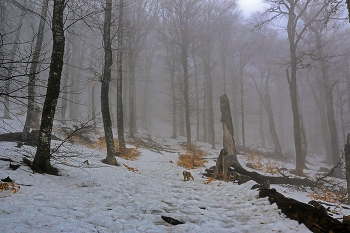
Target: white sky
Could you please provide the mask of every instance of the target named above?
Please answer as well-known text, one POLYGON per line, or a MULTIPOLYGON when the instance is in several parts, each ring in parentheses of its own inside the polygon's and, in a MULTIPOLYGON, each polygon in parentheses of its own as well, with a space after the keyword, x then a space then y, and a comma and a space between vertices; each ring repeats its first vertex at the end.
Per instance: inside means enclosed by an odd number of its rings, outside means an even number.
POLYGON ((263 7, 263 0, 238 0, 238 4, 243 11, 244 15, 249 16, 250 14, 262 9, 263 7))

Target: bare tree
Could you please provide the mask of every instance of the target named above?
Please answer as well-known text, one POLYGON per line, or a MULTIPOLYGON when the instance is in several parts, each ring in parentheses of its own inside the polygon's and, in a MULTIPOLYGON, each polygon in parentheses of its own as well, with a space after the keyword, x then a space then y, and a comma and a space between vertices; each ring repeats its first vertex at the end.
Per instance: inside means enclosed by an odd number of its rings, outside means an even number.
POLYGON ((123 28, 124 26, 123 21, 124 1, 120 0, 119 5, 118 31, 118 37, 117 58, 117 91, 117 121, 118 133, 119 147, 120 149, 125 148, 124 129, 124 124, 123 103, 123 85, 122 87, 123 79, 123 71, 122 67, 123 55, 123 28))
POLYGON ((40 173, 57 174, 57 169, 52 167, 50 162, 51 154, 50 146, 51 142, 51 136, 56 107, 60 91, 60 85, 63 63, 65 43, 64 28, 64 19, 63 19, 66 2, 65 0, 54 0, 52 25, 53 41, 53 46, 48 80, 47 89, 45 100, 42 113, 40 129, 37 147, 37 149, 33 163, 33 170, 40 173))
POLYGON ((37 68, 39 64, 39 60, 44 36, 44 30, 47 12, 48 10, 48 0, 43 0, 40 21, 37 35, 37 39, 31 63, 29 78, 28 87, 28 95, 27 114, 25 124, 22 133, 22 140, 25 141, 29 138, 28 137, 30 129, 34 114, 35 92, 35 88, 37 68))
POLYGON ((101 82, 101 110, 102 114, 105 137, 107 148, 107 156, 105 159, 105 163, 113 165, 118 165, 115 156, 115 150, 111 119, 110 115, 109 96, 109 87, 111 79, 111 72, 113 61, 112 53, 111 32, 112 5, 112 0, 106 0, 105 13, 105 17, 103 31, 103 40, 105 56, 104 59, 105 62, 104 67, 103 74, 101 82))
POLYGON ((298 99, 297 80, 298 58, 297 49, 300 42, 309 25, 318 18, 327 6, 328 3, 321 3, 310 0, 303 1, 297 0, 282 1, 270 0, 271 6, 268 11, 274 14, 273 18, 276 18, 280 16, 286 16, 288 19, 286 28, 288 36, 290 55, 290 73, 288 68, 286 71, 288 83, 290 88, 290 95, 293 117, 293 125, 296 159, 296 174, 302 174, 305 166, 305 150, 303 151, 303 146, 304 148, 307 141, 303 140, 302 132, 301 113, 299 108, 298 99), (307 10, 314 5, 321 5, 315 13, 310 17, 310 21, 302 25, 301 19, 307 10))

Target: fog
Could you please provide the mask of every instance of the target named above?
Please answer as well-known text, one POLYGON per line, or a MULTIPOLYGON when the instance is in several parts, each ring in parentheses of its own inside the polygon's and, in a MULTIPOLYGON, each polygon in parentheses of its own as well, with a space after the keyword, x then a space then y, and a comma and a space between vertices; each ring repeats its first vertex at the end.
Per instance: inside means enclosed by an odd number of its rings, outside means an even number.
MULTIPOLYGON (((265 1, 263 7, 259 1, 147 0, 131 1, 125 0, 121 8, 119 1, 112 1, 110 36, 112 56, 111 77, 109 85, 109 106, 113 131, 117 132, 117 78, 121 77, 118 68, 121 63, 122 83, 123 123, 126 137, 142 132, 159 133, 191 143, 203 142, 210 143, 213 148, 222 144, 222 129, 219 97, 227 93, 230 103, 236 144, 252 148, 264 148, 276 152, 279 143, 283 154, 293 157, 297 154, 318 154, 321 160, 335 165, 339 159, 350 125, 350 33, 345 2, 340 1, 325 5, 324 1, 301 1, 291 8, 280 1, 265 1), (118 50, 122 55, 122 63, 118 62, 118 50), (120 8, 124 13, 120 21, 120 8)), ((59 97, 54 118, 57 123, 78 125, 89 122, 102 125, 101 102, 101 83, 104 79, 106 42, 103 37, 105 24, 105 1, 72 0, 67 2, 64 17, 65 50, 59 97)), ((1 41, 1 85, 0 89, 3 118, 14 118, 19 114, 26 114, 28 104, 28 76, 31 72, 42 11, 42 1, 30 0, 1 1, 1 21, 0 25, 1 41)), ((36 69, 34 103, 42 109, 45 97, 53 42, 51 28, 52 23, 53 1, 49 1, 47 17, 44 22, 43 40, 36 69)))

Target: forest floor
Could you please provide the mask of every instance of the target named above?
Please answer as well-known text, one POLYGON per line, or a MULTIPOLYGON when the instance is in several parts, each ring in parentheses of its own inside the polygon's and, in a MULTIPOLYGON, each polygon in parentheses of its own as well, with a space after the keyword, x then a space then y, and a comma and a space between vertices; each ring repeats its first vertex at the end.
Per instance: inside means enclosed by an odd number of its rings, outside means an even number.
MULTIPOLYGON (((180 142, 185 138, 178 139, 162 138, 162 142, 175 149, 176 153, 164 152, 160 154, 140 147, 141 156, 132 161, 116 157, 121 166, 109 166, 101 162, 106 153, 104 149, 92 149, 83 145, 67 143, 55 154, 52 163, 61 170, 61 176, 35 174, 21 162, 23 157, 33 159, 36 150, 30 146, 17 147, 15 142, 0 142, 0 159, 5 158, 13 160, 12 164, 22 164, 17 170, 10 170, 8 161, 0 160, 0 179, 10 177, 16 184, 12 190, 0 190, 0 232, 189 232, 310 232, 305 226, 282 215, 276 204, 270 205, 267 198, 258 198, 258 191, 250 189, 256 182, 250 181, 241 185, 231 182, 213 181, 206 184, 206 180, 201 174, 215 163, 220 150, 212 150, 208 144, 199 144, 208 153, 206 166, 190 170, 195 180, 184 182, 182 174, 183 168, 177 165, 178 154, 181 150, 180 142), (162 215, 183 221, 186 223, 174 226, 162 220, 162 215), (88 164, 83 162, 88 160, 88 164)), ((313 191, 308 188, 297 189, 290 186, 271 185, 285 195, 306 203, 314 198, 309 196, 313 191)), ((350 210, 334 205, 329 209, 335 213, 332 217, 339 217, 350 214, 350 210)), ((1 133, 5 133, 4 129, 10 130, 9 125, 20 130, 20 125, 14 119, 1 122, 1 133)), ((246 156, 240 155, 239 160, 243 165, 247 162, 246 156)), ((53 141, 54 145, 60 141, 53 141)), ((343 207, 350 207, 342 204, 343 207)))

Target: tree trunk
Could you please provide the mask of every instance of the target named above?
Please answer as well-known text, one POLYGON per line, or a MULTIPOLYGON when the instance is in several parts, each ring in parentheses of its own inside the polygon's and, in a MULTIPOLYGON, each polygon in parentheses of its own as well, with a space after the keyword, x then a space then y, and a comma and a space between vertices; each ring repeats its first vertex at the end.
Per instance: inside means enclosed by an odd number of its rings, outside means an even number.
POLYGON ((306 167, 305 163, 308 151, 307 143, 306 132, 304 123, 303 118, 301 111, 300 99, 298 89, 297 90, 297 98, 298 108, 300 112, 299 115, 300 128, 301 146, 301 157, 302 159, 301 164, 302 162, 305 169, 306 167))
POLYGON ((200 117, 199 112, 200 114, 199 107, 199 98, 198 81, 198 76, 196 60, 196 55, 194 46, 192 46, 192 54, 194 70, 195 82, 195 86, 196 104, 196 131, 197 137, 196 135, 196 140, 199 141, 199 137, 200 117))
POLYGON ((97 80, 96 81, 97 77, 95 77, 95 79, 91 89, 91 114, 93 119, 93 123, 95 127, 97 123, 96 122, 96 115, 95 98, 95 92, 97 80))
POLYGON ((66 120, 67 107, 68 89, 68 81, 70 74, 70 70, 69 66, 71 45, 70 46, 69 40, 70 42, 69 35, 68 33, 68 42, 66 46, 67 49, 66 54, 66 61, 64 62, 64 66, 63 79, 62 84, 64 92, 63 93, 61 103, 61 120, 64 121, 66 120))
POLYGON ((258 92, 263 105, 267 113, 269 125, 269 130, 274 147, 274 153, 276 157, 280 158, 283 156, 282 151, 282 149, 278 137, 275 126, 275 122, 271 103, 271 99, 269 93, 269 85, 268 87, 269 79, 269 71, 265 82, 265 94, 264 98, 259 90, 255 80, 254 81, 256 88, 258 92))
POLYGON ((30 70, 28 86, 28 99, 27 114, 25 124, 22 133, 22 140, 25 141, 28 139, 29 132, 30 130, 30 126, 32 122, 34 113, 35 89, 35 87, 37 67, 39 63, 39 59, 42 46, 45 23, 48 8, 48 4, 49 0, 44 0, 43 2, 40 21, 38 31, 36 44, 32 60, 30 70))
POLYGON ((245 124, 244 107, 244 97, 243 74, 243 68, 240 68, 240 101, 241 115, 241 119, 242 139, 243 147, 244 149, 246 145, 245 142, 245 124))
MULTIPOLYGON (((340 159, 340 153, 339 146, 338 137, 335 119, 334 113, 333 100, 333 95, 332 93, 334 85, 331 86, 328 74, 328 66, 325 61, 321 60, 320 60, 321 72, 322 72, 323 82, 325 93, 325 100, 327 112, 328 126, 329 131, 330 135, 330 139, 332 152, 333 166, 337 165, 340 159)), ((316 37, 316 43, 318 48, 317 53, 319 59, 322 59, 323 55, 323 51, 321 49, 321 39, 319 34, 317 34, 316 37)), ((335 175, 336 177, 340 177, 342 176, 340 167, 335 170, 335 175)))
POLYGON ((266 90, 265 99, 266 111, 268 116, 269 126, 269 130, 273 143, 274 147, 274 151, 275 155, 279 158, 282 158, 283 155, 282 150, 275 127, 275 124, 273 112, 271 104, 271 101, 268 89, 266 90))
POLYGON ((348 197, 347 201, 347 204, 350 204, 350 134, 347 135, 347 140, 344 148, 345 158, 346 168, 346 172, 347 190, 348 197))
POLYGON ((238 160, 235 151, 235 146, 234 133, 232 121, 232 117, 230 107, 229 101, 226 93, 220 97, 221 121, 221 122, 223 126, 223 147, 226 152, 227 156, 227 163, 230 167, 234 162, 238 164, 238 160))
POLYGON ((176 139, 177 137, 177 122, 176 118, 177 114, 177 103, 176 98, 175 79, 175 52, 174 45, 171 45, 171 52, 170 50, 171 55, 169 56, 172 58, 168 58, 168 63, 170 70, 170 79, 171 83, 172 101, 172 134, 171 138, 176 139))
POLYGON ((43 108, 42 117, 37 148, 33 164, 33 170, 40 173, 57 174, 57 169, 53 168, 50 163, 51 151, 50 153, 51 136, 56 107, 60 91, 60 85, 63 63, 65 42, 64 29, 63 30, 64 23, 63 14, 64 16, 65 0, 54 0, 52 25, 53 39, 53 46, 48 80, 47 91, 43 108))
POLYGON ((217 179, 220 178, 226 179, 228 176, 228 163, 227 158, 228 160, 228 154, 226 150, 224 149, 223 148, 220 152, 219 156, 216 162, 216 165, 214 169, 213 178, 217 179))
POLYGON ((303 174, 303 169, 305 165, 303 162, 302 148, 301 141, 300 116, 300 112, 298 107, 297 94, 297 54, 296 56, 297 48, 297 42, 295 42, 296 33, 295 16, 296 18, 295 12, 295 8, 297 3, 294 0, 290 5, 289 9, 287 29, 290 50, 291 68, 291 74, 287 69, 287 78, 289 85, 292 110, 293 118, 293 129, 295 146, 296 160, 296 174, 303 174))
POLYGON ((69 112, 68 116, 70 120, 75 120, 76 118, 76 113, 75 109, 74 96, 76 93, 76 82, 75 84, 76 76, 76 71, 75 64, 77 63, 77 59, 79 51, 78 51, 76 43, 79 43, 75 38, 75 35, 71 36, 74 38, 73 40, 74 44, 72 44, 72 54, 71 61, 70 74, 69 81, 70 79, 69 88, 68 98, 69 100, 69 112))
MULTIPOLYGON (((237 80, 236 75, 233 74, 232 77, 232 98, 233 112, 232 117, 233 115, 233 124, 235 128, 236 132, 235 139, 236 144, 239 145, 240 137, 239 117, 239 110, 238 97, 239 89, 238 91, 239 85, 237 84, 238 78, 237 80)), ((234 71, 231 72, 234 73, 234 71)))
MULTIPOLYGON (((263 126, 264 126, 263 119, 264 114, 263 113, 264 103, 262 98, 260 98, 259 105, 259 130, 261 143, 261 147, 264 148, 265 148, 265 138, 263 126)), ((260 84, 260 91, 262 91, 263 86, 263 82, 261 81, 260 84)), ((262 81, 264 78, 264 74, 261 75, 261 79, 262 81)))
MULTIPOLYGON (((11 62, 8 68, 8 74, 5 83, 5 94, 6 94, 4 98, 4 113, 3 118, 6 119, 12 119, 10 116, 10 98, 12 79, 12 73, 14 68, 13 64, 16 58, 17 51, 19 47, 19 41, 21 34, 22 26, 25 15, 25 11, 23 10, 22 9, 21 14, 21 15, 19 19, 17 33, 16 31, 15 37, 15 41, 12 43, 14 44, 11 51, 10 62, 11 62)), ((27 2, 27 0, 26 0, 24 4, 25 6, 27 2)))
POLYGON ((105 163, 113 165, 117 165, 117 162, 115 158, 116 153, 115 152, 114 140, 113 136, 111 119, 110 115, 109 98, 109 87, 111 78, 112 58, 113 58, 112 53, 110 34, 111 25, 112 5, 112 0, 106 0, 105 15, 104 25, 103 30, 103 38, 104 44, 105 58, 104 56, 105 61, 103 74, 101 86, 101 110, 102 114, 105 137, 107 149, 107 155, 105 159, 105 163))
MULTIPOLYGON (((215 149, 215 138, 214 119, 213 98, 212 76, 211 75, 210 49, 206 48, 207 51, 205 52, 203 61, 204 65, 204 73, 206 85, 206 89, 205 94, 207 98, 206 101, 207 121, 207 136, 208 142, 212 145, 212 149, 215 149)), ((210 45, 205 45, 208 46, 210 45)))
POLYGON ((321 132, 323 145, 325 149, 326 155, 326 163, 332 163, 332 159, 331 154, 332 154, 331 150, 329 134, 328 127, 323 127, 327 125, 326 112, 325 103, 320 101, 325 98, 324 97, 324 88, 322 87, 319 92, 320 92, 320 97, 318 97, 314 88, 310 82, 308 78, 307 81, 310 87, 311 91, 316 103, 319 112, 321 127, 321 132))
POLYGON ((119 149, 121 149, 125 148, 124 129, 124 123, 123 104, 122 83, 123 72, 122 68, 123 42, 123 16, 124 4, 124 0, 120 0, 119 6, 118 33, 118 41, 117 62, 117 70, 118 74, 117 79, 117 125, 118 131, 119 149))
POLYGON ((129 58, 128 56, 129 64, 129 78, 130 82, 129 89, 129 135, 130 139, 135 137, 135 133, 137 133, 136 128, 136 90, 135 71, 136 67, 135 66, 136 61, 135 50, 134 52, 132 47, 129 52, 129 58))
POLYGON ((188 51, 188 47, 187 42, 182 42, 185 44, 182 46, 181 59, 182 64, 184 75, 183 73, 184 88, 184 92, 185 114, 186 134, 187 140, 187 144, 191 144, 191 132, 190 113, 189 94, 189 84, 188 65, 188 54, 187 56, 188 51))

